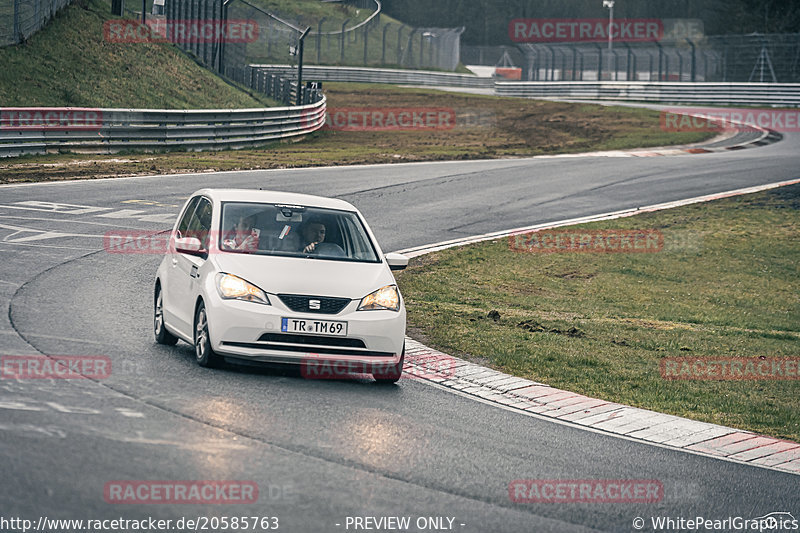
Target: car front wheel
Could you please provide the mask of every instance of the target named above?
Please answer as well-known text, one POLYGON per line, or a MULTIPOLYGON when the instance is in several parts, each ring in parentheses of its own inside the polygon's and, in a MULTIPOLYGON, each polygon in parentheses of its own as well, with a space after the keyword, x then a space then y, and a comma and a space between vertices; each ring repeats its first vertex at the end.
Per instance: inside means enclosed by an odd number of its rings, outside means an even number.
POLYGON ((163 298, 160 283, 156 288, 154 299, 154 335, 157 343, 165 345, 175 345, 179 339, 170 333, 166 328, 164 324, 163 307, 163 298))
POLYGON ((222 358, 213 351, 210 340, 207 315, 204 304, 201 302, 198 306, 195 314, 194 339, 196 361, 200 366, 212 368, 218 367, 222 362, 222 358))

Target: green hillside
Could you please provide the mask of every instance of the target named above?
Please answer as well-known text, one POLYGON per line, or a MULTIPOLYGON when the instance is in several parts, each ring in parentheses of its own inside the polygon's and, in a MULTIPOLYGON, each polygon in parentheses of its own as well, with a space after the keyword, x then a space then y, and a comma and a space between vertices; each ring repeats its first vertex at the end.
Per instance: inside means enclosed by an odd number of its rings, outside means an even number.
POLYGON ((112 19, 109 2, 101 0, 80 0, 59 13, 44 29, 34 35, 25 44, 0 48, 0 106, 63 106, 194 109, 263 107, 277 104, 270 99, 232 86, 196 63, 170 44, 114 43, 104 40, 103 22, 112 19))

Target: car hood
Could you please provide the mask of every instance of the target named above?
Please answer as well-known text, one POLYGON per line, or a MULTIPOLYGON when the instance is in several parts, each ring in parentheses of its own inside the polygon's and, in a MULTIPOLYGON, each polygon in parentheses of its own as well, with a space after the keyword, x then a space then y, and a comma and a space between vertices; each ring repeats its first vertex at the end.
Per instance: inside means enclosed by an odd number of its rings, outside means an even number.
POLYGON ((394 277, 385 263, 364 263, 302 258, 229 253, 221 253, 212 256, 218 271, 232 274, 242 278, 271 294, 296 294, 350 298, 359 299, 381 287, 395 283, 394 277))

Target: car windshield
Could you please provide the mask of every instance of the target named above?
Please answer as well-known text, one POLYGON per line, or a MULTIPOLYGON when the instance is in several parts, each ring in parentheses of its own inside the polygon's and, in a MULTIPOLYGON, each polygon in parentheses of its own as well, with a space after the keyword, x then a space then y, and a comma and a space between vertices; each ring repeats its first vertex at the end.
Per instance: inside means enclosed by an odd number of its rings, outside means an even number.
POLYGON ((378 256, 361 220, 355 212, 291 205, 237 202, 223 202, 222 210, 219 249, 225 252, 316 258, 320 259, 365 262, 379 262, 378 256))

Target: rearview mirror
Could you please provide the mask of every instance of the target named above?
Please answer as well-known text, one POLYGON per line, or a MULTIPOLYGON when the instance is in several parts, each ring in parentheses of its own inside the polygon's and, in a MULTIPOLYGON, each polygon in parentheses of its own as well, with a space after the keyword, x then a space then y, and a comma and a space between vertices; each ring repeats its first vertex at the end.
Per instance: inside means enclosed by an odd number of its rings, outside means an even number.
POLYGON ((385 255, 387 263, 392 271, 399 271, 403 270, 408 266, 409 258, 401 254, 395 253, 389 253, 385 255))
POLYGON ((204 256, 206 252, 202 247, 200 240, 194 237, 175 238, 175 248, 177 252, 197 256, 204 256))

